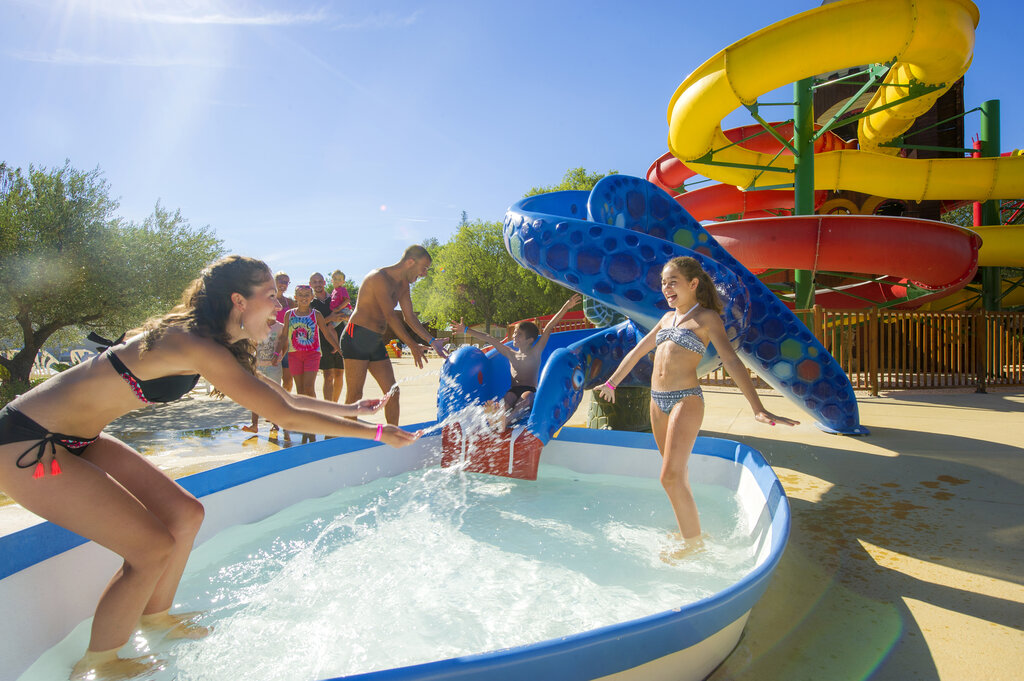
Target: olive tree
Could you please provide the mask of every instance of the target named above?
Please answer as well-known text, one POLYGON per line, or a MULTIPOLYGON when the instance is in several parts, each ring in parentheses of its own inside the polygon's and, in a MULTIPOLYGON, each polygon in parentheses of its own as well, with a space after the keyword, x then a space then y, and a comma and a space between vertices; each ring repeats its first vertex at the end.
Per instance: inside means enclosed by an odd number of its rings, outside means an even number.
POLYGON ((29 167, 27 172, 0 164, 0 344, 15 351, 12 357, 0 356, 0 363, 14 380, 27 382, 36 354, 55 333, 72 328, 95 331, 113 338, 176 304, 188 282, 223 252, 222 243, 208 227, 193 229, 179 211, 170 212, 157 203, 153 213, 140 225, 115 215, 118 205, 99 169, 80 171, 65 163, 64 167, 52 169, 29 167))

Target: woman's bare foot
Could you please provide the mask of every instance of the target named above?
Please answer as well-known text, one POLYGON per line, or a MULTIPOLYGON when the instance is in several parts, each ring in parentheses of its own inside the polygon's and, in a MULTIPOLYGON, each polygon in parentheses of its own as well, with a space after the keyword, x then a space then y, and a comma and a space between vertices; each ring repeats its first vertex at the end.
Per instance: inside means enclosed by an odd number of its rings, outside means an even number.
POLYGON ((258 426, 254 425, 249 425, 251 426, 242 426, 242 430, 246 432, 253 433, 258 433, 258 426))
POLYGON ((207 627, 198 624, 194 621, 206 613, 201 611, 173 614, 166 611, 142 616, 140 620, 140 626, 144 632, 166 630, 165 639, 190 639, 194 640, 203 638, 212 632, 212 627, 207 627))
POLYGON ((73 666, 69 679, 73 681, 115 681, 135 678, 141 675, 160 670, 165 666, 165 662, 151 655, 129 658, 121 658, 117 656, 117 649, 99 652, 89 651, 73 666))

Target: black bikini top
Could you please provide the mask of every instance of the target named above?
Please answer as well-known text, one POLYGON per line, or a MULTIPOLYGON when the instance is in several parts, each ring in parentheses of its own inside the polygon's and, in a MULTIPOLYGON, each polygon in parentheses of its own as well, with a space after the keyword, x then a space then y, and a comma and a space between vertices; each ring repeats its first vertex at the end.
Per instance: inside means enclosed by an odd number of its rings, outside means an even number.
POLYGON ((129 385, 140 400, 146 403, 163 403, 175 401, 190 392, 197 385, 199 378, 199 374, 189 375, 172 375, 143 381, 134 375, 114 353, 112 348, 108 348, 105 354, 113 367, 129 385))

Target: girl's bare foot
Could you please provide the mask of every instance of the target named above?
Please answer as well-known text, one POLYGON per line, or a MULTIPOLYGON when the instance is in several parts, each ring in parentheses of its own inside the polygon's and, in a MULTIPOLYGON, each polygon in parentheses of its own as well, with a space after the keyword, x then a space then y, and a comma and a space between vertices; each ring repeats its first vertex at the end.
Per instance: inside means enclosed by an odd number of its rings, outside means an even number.
POLYGON ((115 681, 134 678, 144 674, 163 669, 165 662, 151 655, 129 658, 121 658, 117 656, 117 649, 99 652, 89 651, 73 666, 69 679, 73 681, 115 681))
POLYGON ((205 614, 201 611, 173 614, 166 611, 142 616, 140 624, 143 631, 166 631, 165 638, 170 639, 190 639, 194 640, 203 638, 212 632, 212 628, 200 625, 194 621, 205 614))
POLYGON ((242 426, 242 430, 246 432, 253 433, 258 433, 258 426, 254 425, 249 425, 251 426, 242 426))
POLYGON ((666 563, 672 564, 682 559, 701 553, 705 550, 705 539, 708 535, 704 533, 695 537, 689 538, 683 538, 680 532, 674 532, 667 535, 674 540, 674 545, 663 549, 660 555, 662 561, 666 563))

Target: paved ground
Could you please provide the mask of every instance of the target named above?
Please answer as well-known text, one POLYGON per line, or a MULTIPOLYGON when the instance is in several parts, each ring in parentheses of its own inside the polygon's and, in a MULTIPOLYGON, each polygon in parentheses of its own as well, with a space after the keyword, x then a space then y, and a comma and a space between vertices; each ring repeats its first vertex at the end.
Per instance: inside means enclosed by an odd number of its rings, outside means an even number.
MULTIPOLYGON (((754 423, 744 400, 734 389, 709 388, 703 434, 744 441, 762 451, 783 482, 793 510, 792 534, 785 554, 765 597, 754 609, 739 647, 711 678, 715 681, 918 679, 1011 681, 1024 673, 1024 391, 897 392, 860 399, 861 422, 872 430, 868 438, 829 436, 807 422, 791 429, 754 423)), ((265 438, 249 439, 238 430, 236 446, 231 427, 248 421, 248 413, 231 403, 198 397, 154 409, 148 408, 113 424, 115 432, 162 432, 149 453, 175 477, 278 448, 265 438), (211 431, 221 431, 211 453, 201 439, 211 431)), ((419 371, 406 358, 395 363, 402 390, 402 425, 435 419, 438 359, 419 371)), ((0 534, 32 524, 36 518, 16 507, 0 507, 0 534)), ((763 398, 768 409, 798 418, 806 417, 784 399, 765 391, 763 398)), ((583 426, 586 400, 568 424, 583 426)), ((371 387, 366 396, 381 394, 371 387)))

